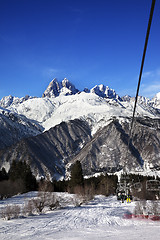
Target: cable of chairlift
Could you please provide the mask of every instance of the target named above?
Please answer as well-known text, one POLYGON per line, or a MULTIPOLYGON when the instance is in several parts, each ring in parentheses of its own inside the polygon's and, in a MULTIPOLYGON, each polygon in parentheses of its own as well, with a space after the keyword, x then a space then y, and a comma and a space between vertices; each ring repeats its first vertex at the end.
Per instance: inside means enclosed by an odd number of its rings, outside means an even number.
MULTIPOLYGON (((129 150, 129 146, 131 142, 132 136, 132 132, 134 124, 135 115, 136 109, 138 98, 140 86, 142 75, 144 64, 146 53, 149 37, 150 33, 151 25, 153 17, 154 7, 155 9, 155 4, 156 0, 152 0, 152 2, 150 12, 148 24, 145 40, 145 42, 143 52, 141 63, 140 71, 139 76, 137 88, 135 100, 133 112, 132 119, 129 131, 128 145, 128 149, 127 153, 129 150)), ((123 174, 126 175, 127 175, 126 166, 122 169, 126 171, 123 171, 123 174)), ((125 183, 124 186, 126 192, 126 181, 125 179, 125 183)), ((125 165, 127 164, 123 164, 125 165)))

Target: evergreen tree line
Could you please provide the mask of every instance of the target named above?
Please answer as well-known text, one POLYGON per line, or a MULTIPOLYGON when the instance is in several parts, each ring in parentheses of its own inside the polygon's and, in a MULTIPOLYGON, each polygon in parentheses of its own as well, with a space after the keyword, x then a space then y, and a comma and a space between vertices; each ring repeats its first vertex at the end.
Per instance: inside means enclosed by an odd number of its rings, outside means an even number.
POLYGON ((0 170, 0 197, 1 199, 9 197, 19 193, 24 193, 30 191, 36 190, 37 188, 37 184, 35 176, 32 173, 30 166, 24 161, 25 162, 20 161, 16 161, 14 160, 11 164, 10 168, 7 174, 5 168, 2 168, 2 170, 0 170))
MULTIPOLYGON (((26 162, 18 161, 13 161, 7 174, 5 168, 0 169, 0 199, 12 196, 18 193, 23 193, 36 190, 52 192, 52 191, 59 192, 63 192, 76 193, 84 195, 93 196, 96 194, 102 194, 107 196, 111 194, 116 194, 117 187, 118 183, 118 178, 116 175, 108 174, 103 174, 97 177, 84 178, 82 168, 80 161, 76 161, 76 163, 72 165, 71 169, 71 176, 70 180, 56 181, 51 182, 44 179, 38 182, 37 182, 35 177, 32 173, 30 166, 26 162)), ((140 188, 136 190, 136 187, 132 189, 132 195, 141 199, 154 199, 158 192, 147 191, 146 186, 146 182, 149 180, 155 180, 156 177, 150 177, 134 174, 129 174, 127 177, 129 184, 130 182, 133 186, 136 182, 140 183, 140 188)), ((158 177, 156 179, 160 181, 158 177)))
POLYGON ((71 170, 71 176, 70 180, 66 181, 56 182, 55 180, 53 183, 55 192, 56 191, 66 191, 70 193, 72 193, 83 194, 92 196, 96 194, 102 194, 107 196, 111 194, 115 194, 117 186, 118 178, 116 175, 109 175, 107 174, 96 177, 85 178, 83 177, 83 173, 80 161, 76 161, 76 163, 72 165, 71 170))
POLYGON ((116 192, 117 183, 118 179, 116 175, 102 175, 98 177, 92 177, 84 180, 81 164, 79 161, 72 165, 71 170, 71 176, 70 180, 56 181, 51 182, 44 179, 38 182, 32 173, 30 167, 26 162, 18 161, 12 161, 8 174, 4 167, 0 171, 0 197, 1 199, 12 196, 19 193, 23 193, 36 190, 45 191, 65 192, 91 195, 100 194, 108 195, 113 194, 116 192))

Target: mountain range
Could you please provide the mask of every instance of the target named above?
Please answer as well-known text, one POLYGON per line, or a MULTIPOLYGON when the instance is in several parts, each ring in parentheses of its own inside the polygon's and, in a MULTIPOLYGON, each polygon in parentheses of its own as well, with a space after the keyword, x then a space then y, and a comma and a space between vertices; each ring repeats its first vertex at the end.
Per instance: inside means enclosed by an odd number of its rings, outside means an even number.
POLYGON ((129 137, 129 130, 133 112, 134 102, 136 100, 128 95, 121 97, 112 89, 103 85, 97 85, 91 89, 86 88, 81 92, 71 83, 65 78, 61 83, 56 78, 51 81, 41 97, 33 97, 27 96, 20 98, 9 96, 3 97, 0 101, 0 167, 5 167, 8 171, 11 161, 16 160, 24 160, 29 163, 32 168, 33 173, 39 178, 43 176, 53 179, 60 179, 69 175, 71 164, 78 160, 81 162, 84 175, 91 175, 102 172, 117 172, 125 168, 128 171, 139 171, 149 174, 160 171, 160 93, 157 93, 153 99, 142 97, 138 97, 138 102, 136 110, 136 117, 134 122, 131 142, 128 145, 129 137))

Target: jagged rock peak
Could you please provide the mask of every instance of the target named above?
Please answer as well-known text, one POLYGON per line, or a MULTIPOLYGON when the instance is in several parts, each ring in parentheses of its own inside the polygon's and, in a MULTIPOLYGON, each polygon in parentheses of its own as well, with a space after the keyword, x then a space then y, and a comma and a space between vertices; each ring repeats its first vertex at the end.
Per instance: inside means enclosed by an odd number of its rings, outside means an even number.
POLYGON ((109 86, 105 86, 102 84, 98 85, 97 85, 90 90, 91 94, 92 93, 98 94, 97 95, 102 97, 113 98, 121 100, 121 97, 120 99, 119 95, 116 94, 115 90, 108 87, 109 86))
POLYGON ((10 106, 12 104, 13 100, 13 96, 11 95, 7 96, 6 96, 1 99, 0 102, 1 107, 5 107, 3 108, 10 106))
POLYGON ((62 88, 60 84, 55 77, 49 84, 47 88, 43 94, 42 97, 57 97, 59 94, 60 93, 60 89, 62 88))
POLYGON ((126 95, 122 97, 122 100, 125 101, 130 102, 130 101, 132 97, 130 95, 126 95))
POLYGON ((152 100, 153 104, 154 107, 159 108, 160 106, 160 92, 158 92, 153 98, 152 100))
POLYGON ((27 96, 21 98, 15 97, 11 95, 3 97, 0 101, 0 105, 2 108, 6 108, 12 105, 16 105, 25 101, 32 98, 35 98, 28 95, 25 95, 27 96))
POLYGON ((158 92, 153 98, 152 100, 160 102, 160 92, 158 92))
POLYGON ((63 87, 68 88, 71 92, 71 94, 76 94, 79 90, 75 88, 75 86, 66 78, 64 78, 64 79, 61 83, 63 87))
MULTIPOLYGON (((79 92, 79 90, 75 88, 75 86, 66 78, 60 82, 59 83, 55 77, 49 84, 47 88, 43 94, 42 97, 56 97, 60 95, 71 95, 75 94, 79 92)), ((111 98, 121 100, 121 99, 118 94, 116 94, 115 90, 108 87, 109 86, 105 86, 102 84, 98 85, 97 85, 90 90, 87 88, 84 89, 84 92, 89 93, 93 93, 101 97, 111 98)))
POLYGON ((89 93, 91 91, 87 88, 83 88, 85 89, 83 90, 85 93, 89 93))
POLYGON ((63 78, 65 79, 61 82, 58 82, 58 81, 55 77, 49 84, 47 88, 43 94, 42 97, 56 97, 60 95, 61 94, 65 95, 69 95, 76 94, 78 91, 72 83, 71 84, 67 78, 63 78))

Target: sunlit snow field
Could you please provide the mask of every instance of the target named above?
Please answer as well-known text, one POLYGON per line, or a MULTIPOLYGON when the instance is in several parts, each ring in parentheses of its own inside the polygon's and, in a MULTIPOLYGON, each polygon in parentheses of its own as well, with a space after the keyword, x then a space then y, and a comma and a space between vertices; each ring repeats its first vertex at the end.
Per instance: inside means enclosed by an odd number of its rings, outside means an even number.
MULTIPOLYGON (((0 239, 4 240, 15 239, 13 240, 26 239, 37 239, 41 240, 45 239, 59 239, 68 240, 72 239, 77 240, 83 239, 87 240, 108 239, 112 240, 117 239, 121 240, 128 239, 150 239, 159 239, 160 229, 160 221, 155 222, 155 221, 144 219, 127 219, 123 217, 127 211, 133 212, 135 204, 135 202, 129 203, 122 203, 116 200, 116 196, 111 196, 107 197, 103 196, 95 196, 95 198, 87 204, 82 205, 79 207, 74 207, 72 199, 75 197, 66 193, 58 193, 65 199, 64 208, 59 209, 39 215, 30 216, 25 218, 13 219, 8 221, 0 219, 0 239)), ((29 199, 35 196, 35 192, 14 197, 0 202, 0 208, 12 204, 22 205, 29 199)))
MULTIPOLYGON (((58 97, 54 98, 37 98, 29 99, 20 104, 8 106, 9 110, 25 116, 29 119, 33 120, 38 121, 39 124, 43 126, 44 130, 47 130, 56 125, 61 123, 63 121, 74 120, 72 119, 82 118, 88 121, 92 126, 92 134, 94 134, 98 128, 102 126, 107 125, 109 119, 114 116, 119 117, 127 117, 132 116, 134 102, 121 102, 117 100, 113 99, 106 99, 99 96, 93 93, 86 93, 82 92, 79 94, 67 96, 62 95, 58 97)), ((143 108, 143 105, 137 104, 137 111, 140 116, 156 117, 155 116, 148 107, 143 108)))

